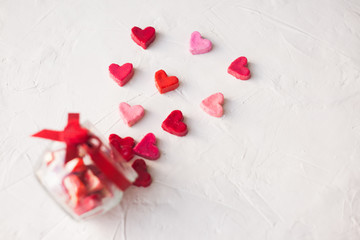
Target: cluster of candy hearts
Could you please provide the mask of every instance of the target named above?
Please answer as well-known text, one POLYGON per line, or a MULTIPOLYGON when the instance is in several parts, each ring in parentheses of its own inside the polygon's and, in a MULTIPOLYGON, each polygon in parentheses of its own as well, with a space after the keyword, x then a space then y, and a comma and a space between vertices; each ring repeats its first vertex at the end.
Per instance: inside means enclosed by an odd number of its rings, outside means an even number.
MULTIPOLYGON (((109 136, 109 142, 112 147, 115 148, 126 161, 130 161, 135 155, 151 160, 157 160, 160 156, 160 152, 156 145, 156 136, 152 133, 148 133, 140 142, 135 145, 135 142, 133 138, 129 137, 122 138, 114 133, 109 136)), ((182 112, 179 110, 174 110, 169 115, 162 123, 162 128, 166 131, 177 136, 184 136, 188 133, 187 125, 182 121, 184 120, 182 112)), ((132 107, 125 103, 121 103, 120 106, 120 112, 125 122, 130 126, 145 114, 142 107, 138 105, 132 107)), ((138 178, 133 185, 145 187, 149 186, 151 182, 151 177, 147 170, 146 163, 141 159, 136 159, 132 165, 132 166, 138 174, 138 178)))
MULTIPOLYGON (((75 158, 65 164, 65 168, 69 174, 63 178, 63 186, 69 197, 69 206, 73 209, 76 214, 80 215, 93 209, 101 204, 103 198, 114 196, 105 177, 94 165, 85 165, 82 158, 75 158)), ((130 137, 122 138, 115 134, 111 134, 109 137, 110 144, 114 149, 118 151, 125 161, 129 162, 135 155, 151 160, 157 160, 160 156, 160 152, 156 145, 156 138, 154 134, 148 133, 141 141, 136 144, 133 138, 130 137)), ((138 176, 133 185, 140 187, 148 187, 152 181, 151 175, 148 173, 146 164, 143 159, 136 159, 132 164, 133 169, 137 172, 138 176)))
MULTIPOLYGON (((160 152, 156 144, 156 136, 152 133, 147 133, 142 140, 136 144, 133 138, 129 137, 122 138, 114 133, 109 136, 109 142, 112 147, 120 153, 124 160, 128 162, 136 155, 144 158, 150 160, 157 160, 160 156, 160 152)), ((141 187, 147 187, 152 183, 151 175, 148 173, 146 164, 143 159, 137 159, 133 162, 132 166, 137 173, 138 177, 133 184, 133 185, 141 187)))
POLYGON ((62 182, 63 186, 67 193, 69 197, 68 205, 72 208, 77 215, 81 215, 101 205, 102 199, 113 196, 109 183, 106 178, 100 170, 94 165, 85 165, 82 158, 74 158, 65 164, 65 169, 70 173, 64 177, 62 182))

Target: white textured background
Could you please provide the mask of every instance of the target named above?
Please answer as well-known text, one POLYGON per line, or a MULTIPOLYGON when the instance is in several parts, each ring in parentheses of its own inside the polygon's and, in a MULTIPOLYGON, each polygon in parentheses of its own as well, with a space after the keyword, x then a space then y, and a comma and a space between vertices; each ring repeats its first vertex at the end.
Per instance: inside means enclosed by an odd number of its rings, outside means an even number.
POLYGON ((92 0, 0 0, 0 239, 8 240, 17 239, 102 239, 208 239, 285 240, 360 240, 360 2, 356 0, 236 0, 138 1, 92 0), (148 162, 154 181, 150 188, 130 188, 121 205, 105 216, 78 223, 69 218, 43 191, 34 177, 33 172, 40 153, 49 144, 46 140, 31 139, 29 135, 43 128, 60 129, 64 126, 69 111, 79 111, 83 119, 91 120, 104 135, 114 133, 139 139, 146 133, 152 131, 158 138, 162 156, 157 162, 148 162), (182 139, 166 133, 160 127, 163 119, 174 109, 183 110, 190 133, 182 139), (201 111, 198 105, 203 98, 217 91, 222 91, 226 98, 224 118, 219 119, 212 118, 201 111), (132 104, 142 104, 146 110, 145 118, 130 129, 120 121, 117 106, 122 100, 132 104), (136 69, 133 79, 121 89, 108 77, 107 66, 113 62, 120 64, 131 61, 136 69), (181 85, 176 91, 162 95, 158 94, 153 79, 154 72, 162 68, 180 79, 181 85), (158 35, 155 42, 145 51, 131 41, 130 30, 135 25, 140 27, 155 26, 158 35), (247 82, 240 81, 227 74, 226 70, 230 62, 241 55, 248 56, 253 77, 247 82), (209 54, 193 56, 187 51, 190 33, 196 30, 213 41, 214 49, 209 54))

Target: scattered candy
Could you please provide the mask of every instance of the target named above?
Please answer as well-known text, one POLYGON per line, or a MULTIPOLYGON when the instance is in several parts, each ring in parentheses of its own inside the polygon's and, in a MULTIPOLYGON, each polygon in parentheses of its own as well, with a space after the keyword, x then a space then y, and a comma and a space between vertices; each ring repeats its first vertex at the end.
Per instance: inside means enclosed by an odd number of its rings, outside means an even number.
POLYGON ((190 45, 190 51, 193 55, 206 53, 210 51, 212 48, 212 43, 210 40, 202 38, 201 34, 199 32, 195 31, 191 34, 190 45))
POLYGON ((110 77, 120 86, 124 86, 132 77, 134 73, 133 66, 131 63, 125 63, 124 65, 120 66, 117 64, 114 63, 109 66, 110 77))
POLYGON ((218 92, 219 93, 216 93, 203 100, 200 105, 203 110, 210 115, 216 117, 221 117, 223 114, 223 108, 222 106, 224 102, 224 97, 222 93, 218 92))
POLYGON ((147 166, 144 160, 142 159, 136 159, 133 163, 132 165, 133 169, 137 172, 138 176, 136 180, 134 181, 133 185, 140 187, 147 187, 151 184, 152 180, 151 176, 148 172, 147 170, 147 166))
POLYGON ((156 34, 155 33, 155 29, 152 27, 146 27, 143 31, 141 28, 134 26, 131 30, 131 37, 135 43, 142 47, 144 49, 146 49, 155 39, 156 34))
POLYGON ((137 105, 131 106, 128 104, 124 102, 121 102, 119 106, 120 114, 125 124, 126 124, 130 127, 140 120, 144 115, 144 109, 141 105, 137 105))
POLYGON ((162 126, 163 130, 164 130, 174 135, 180 136, 184 136, 186 135, 188 131, 187 126, 183 121, 183 115, 181 111, 179 110, 175 110, 170 113, 170 115, 163 121, 162 126))
POLYGON ((130 161, 133 157, 134 156, 133 149, 134 145, 135 147, 135 142, 133 138, 129 137, 122 138, 115 134, 111 134, 109 137, 109 141, 110 145, 114 147, 126 161, 130 161))
MULTIPOLYGON (((81 215, 107 202, 111 197, 116 196, 115 186, 122 192, 132 184, 139 187, 148 187, 152 181, 152 177, 148 172, 146 162, 142 159, 137 159, 132 163, 133 172, 132 179, 128 179, 119 168, 120 164, 114 162, 114 151, 111 157, 105 147, 101 147, 101 141, 87 129, 81 127, 79 120, 79 114, 69 114, 68 124, 63 131, 42 130, 32 136, 64 142, 66 146, 62 168, 68 173, 65 178, 62 172, 59 182, 67 196, 66 203, 77 215, 81 215), (137 178, 132 182, 136 176, 137 172, 137 178)), ((128 162, 133 158, 134 154, 150 160, 157 160, 160 156, 160 152, 156 144, 156 136, 152 133, 147 133, 140 142, 135 145, 134 139, 130 137, 122 138, 114 133, 109 136, 109 144, 128 162)), ((183 122, 184 118, 181 110, 173 110, 162 123, 163 130, 177 136, 185 136, 188 132, 187 125, 183 122)), ((126 63, 121 66, 113 62, 109 67, 110 76, 121 88, 133 77, 134 69, 132 63, 126 63)), ((121 118, 130 127, 143 118, 145 112, 143 107, 139 105, 131 106, 123 101, 119 106, 121 118)), ((200 105, 205 112, 214 117, 221 117, 224 111, 222 106, 224 102, 224 95, 219 92, 204 99, 200 105)), ((160 95, 179 88, 179 79, 175 76, 168 76, 164 70, 158 70, 155 74, 155 83, 160 95)), ((143 30, 135 26, 131 30, 131 39, 145 50, 155 40, 156 34, 154 27, 148 27, 143 30)), ((242 56, 233 61, 227 69, 228 73, 241 80, 247 80, 252 76, 248 67, 247 58, 242 56)), ((194 55, 208 53, 212 48, 212 42, 202 37, 199 32, 195 31, 191 34, 189 51, 194 55)), ((46 168, 50 169, 57 157, 54 151, 44 157, 46 168)), ((102 211, 106 208, 98 208, 102 211)))
POLYGON ((155 73, 155 83, 157 88, 160 93, 161 94, 174 90, 179 86, 179 81, 177 77, 175 76, 168 76, 164 70, 160 70, 155 73))
POLYGON ((155 160, 159 158, 160 157, 160 153, 159 150, 156 145, 156 138, 154 134, 152 133, 148 133, 134 148, 133 150, 136 155, 143 157, 150 160, 155 160))
POLYGON ((237 58, 236 60, 232 62, 230 66, 228 68, 228 73, 232 75, 238 79, 244 80, 248 80, 251 76, 250 70, 248 69, 247 64, 247 58, 242 56, 242 57, 237 58))

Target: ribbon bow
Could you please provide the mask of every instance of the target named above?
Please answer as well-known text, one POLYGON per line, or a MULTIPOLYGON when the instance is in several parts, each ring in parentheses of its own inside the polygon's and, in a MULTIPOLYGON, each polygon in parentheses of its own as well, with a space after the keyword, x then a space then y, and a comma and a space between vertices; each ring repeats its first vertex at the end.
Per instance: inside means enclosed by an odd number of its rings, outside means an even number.
POLYGON ((65 163, 79 156, 79 147, 82 146, 91 157, 94 163, 101 172, 120 189, 124 191, 127 187, 131 186, 131 183, 116 166, 114 161, 112 161, 111 157, 105 154, 101 150, 102 143, 100 139, 94 135, 90 133, 88 129, 81 127, 79 120, 79 113, 68 113, 68 122, 66 126, 63 131, 59 131, 49 130, 45 129, 31 136, 38 137, 48 139, 55 141, 65 142, 66 148, 65 163))

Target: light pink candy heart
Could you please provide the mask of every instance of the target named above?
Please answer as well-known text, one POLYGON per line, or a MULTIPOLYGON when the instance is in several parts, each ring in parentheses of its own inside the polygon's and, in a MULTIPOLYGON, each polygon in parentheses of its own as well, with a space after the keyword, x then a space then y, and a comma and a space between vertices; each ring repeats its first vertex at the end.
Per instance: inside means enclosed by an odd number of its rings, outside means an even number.
POLYGON ((119 104, 120 115, 121 117, 125 123, 126 124, 130 127, 140 120, 144 115, 144 109, 141 105, 137 105, 131 106, 128 104, 124 102, 123 102, 119 104))
POLYGON ((190 51, 193 55, 206 53, 210 51, 212 48, 212 43, 210 40, 202 38, 200 33, 196 31, 195 31, 191 34, 190 45, 190 51))
POLYGON ((203 110, 210 115, 216 117, 221 117, 223 114, 223 108, 222 106, 224 102, 224 97, 222 93, 218 92, 208 97, 202 101, 200 105, 203 110))

